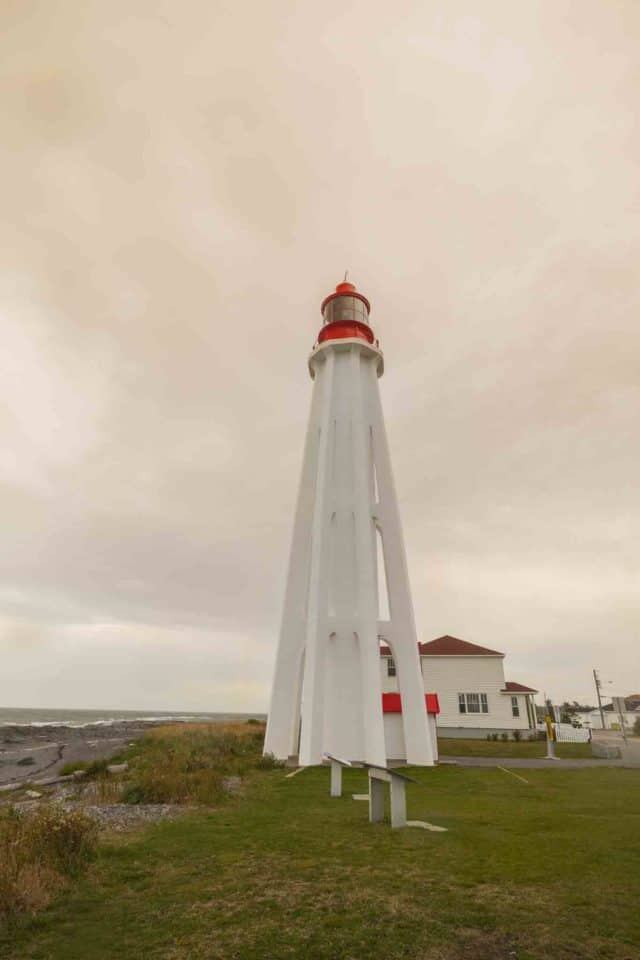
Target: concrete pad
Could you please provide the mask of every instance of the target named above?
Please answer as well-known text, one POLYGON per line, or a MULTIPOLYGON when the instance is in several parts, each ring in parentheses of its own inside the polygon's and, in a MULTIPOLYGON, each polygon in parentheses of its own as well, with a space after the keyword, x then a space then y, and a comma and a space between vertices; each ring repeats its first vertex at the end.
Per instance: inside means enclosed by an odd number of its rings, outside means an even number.
POLYGON ((414 820, 408 821, 407 819, 406 824, 407 827, 414 827, 423 829, 427 830, 431 832, 448 832, 448 828, 441 827, 424 821, 414 820))

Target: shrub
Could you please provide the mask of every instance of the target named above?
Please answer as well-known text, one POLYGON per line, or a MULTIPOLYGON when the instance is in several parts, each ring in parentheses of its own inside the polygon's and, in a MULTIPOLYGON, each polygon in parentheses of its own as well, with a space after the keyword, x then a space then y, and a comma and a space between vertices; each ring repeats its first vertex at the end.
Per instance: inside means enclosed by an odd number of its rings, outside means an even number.
POLYGON ((513 731, 513 737, 514 741, 519 742, 520 742, 522 735, 520 730, 518 729, 517 729, 513 731))
POLYGON ((87 776, 92 777, 99 776, 106 773, 107 768, 110 764, 119 762, 119 758, 115 756, 110 758, 105 758, 89 762, 84 769, 85 769, 87 776))
POLYGON ((195 724, 180 728, 169 727, 154 730, 139 742, 138 754, 130 759, 129 782, 121 799, 129 803, 217 803, 225 793, 223 779, 229 776, 241 776, 257 769, 271 769, 279 764, 274 758, 262 756, 264 725, 242 723, 233 725, 212 724, 200 725, 195 724))
POLYGON ((507 742, 508 740, 508 733, 506 732, 502 732, 500 736, 500 737, 503 742, 507 742))
POLYGON ((0 916, 7 918, 21 911, 33 911, 47 904, 64 883, 65 878, 80 872, 94 855, 97 843, 97 825, 81 811, 68 812, 57 806, 45 806, 32 813, 22 814, 12 809, 0 820, 0 916))
POLYGON ((258 769, 264 769, 268 770, 278 768, 284 766, 284 761, 279 760, 270 752, 259 757, 255 764, 258 769))
POLYGON ((60 776, 67 776, 81 770, 85 772, 88 765, 87 761, 77 760, 79 761, 71 761, 63 765, 58 772, 60 776))
POLYGON ((98 832, 96 822, 79 810, 66 811, 57 806, 47 806, 42 808, 35 814, 27 817, 27 828, 26 835, 36 851, 50 867, 65 875, 73 875, 80 871, 89 861, 95 852, 98 832))
POLYGON ((133 783, 125 789, 121 800, 126 803, 215 803, 222 795, 222 776, 214 769, 197 769, 188 762, 182 763, 180 758, 173 757, 160 767, 147 763, 140 765, 133 783))
POLYGON ((116 757, 99 759, 94 761, 84 761, 80 760, 68 762, 61 767, 59 773, 62 777, 81 770, 89 777, 96 777, 106 773, 106 769, 109 764, 118 762, 116 757))

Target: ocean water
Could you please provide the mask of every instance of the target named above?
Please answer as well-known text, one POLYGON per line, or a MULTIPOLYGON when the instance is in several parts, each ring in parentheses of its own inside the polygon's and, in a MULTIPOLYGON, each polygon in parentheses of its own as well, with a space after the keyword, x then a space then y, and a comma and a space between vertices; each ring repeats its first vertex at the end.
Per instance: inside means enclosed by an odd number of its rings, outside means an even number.
POLYGON ((251 718, 265 720, 267 715, 259 713, 234 713, 161 711, 141 710, 82 710, 66 709, 6 708, 0 707, 0 727, 9 725, 34 726, 62 725, 73 727, 80 727, 92 724, 110 725, 118 722, 139 720, 165 722, 169 720, 186 722, 201 721, 216 722, 241 721, 251 718))

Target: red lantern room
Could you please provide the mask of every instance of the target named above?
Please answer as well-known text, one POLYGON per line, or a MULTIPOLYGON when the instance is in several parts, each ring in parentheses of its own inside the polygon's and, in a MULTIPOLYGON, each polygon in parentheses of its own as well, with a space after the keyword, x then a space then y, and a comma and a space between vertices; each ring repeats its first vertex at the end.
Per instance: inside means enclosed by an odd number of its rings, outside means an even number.
POLYGON ((322 343, 328 340, 351 338, 362 339, 372 344, 375 338, 369 323, 370 302, 357 289, 351 282, 343 281, 337 285, 335 292, 326 297, 321 306, 321 311, 323 318, 323 326, 318 336, 318 342, 322 343))

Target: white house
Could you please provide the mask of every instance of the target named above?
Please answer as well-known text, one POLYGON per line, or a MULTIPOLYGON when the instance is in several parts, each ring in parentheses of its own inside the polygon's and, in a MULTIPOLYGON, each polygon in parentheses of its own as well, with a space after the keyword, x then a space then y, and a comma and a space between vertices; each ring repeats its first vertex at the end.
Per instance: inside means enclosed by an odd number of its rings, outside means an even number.
MULTIPOLYGON (((640 694, 635 694, 625 698, 625 711, 621 716, 627 733, 632 732, 636 721, 640 716, 640 694)), ((611 704, 607 704, 603 706, 605 729, 617 730, 621 728, 619 711, 611 704)), ((589 713, 580 717, 583 724, 595 730, 602 729, 602 720, 599 709, 594 709, 589 713)))
MULTIPOLYGON (((430 642, 418 644, 425 694, 436 694, 439 711, 437 718, 437 734, 444 737, 484 737, 490 733, 509 733, 519 729, 525 736, 536 729, 534 697, 538 691, 526 685, 505 680, 504 671, 505 654, 473 643, 449 636, 442 636, 430 642)), ((396 665, 389 648, 381 637, 381 670, 383 695, 397 693, 398 689, 396 665)), ((395 721, 385 710, 385 724, 387 736, 393 738, 392 726, 395 721)))

